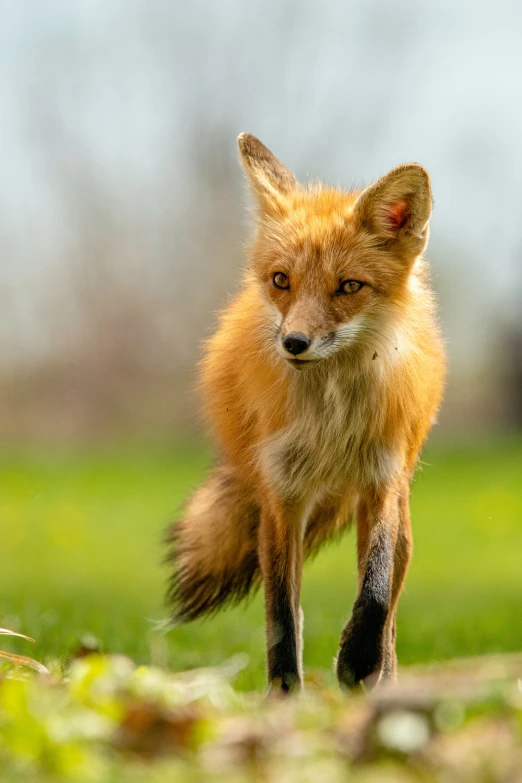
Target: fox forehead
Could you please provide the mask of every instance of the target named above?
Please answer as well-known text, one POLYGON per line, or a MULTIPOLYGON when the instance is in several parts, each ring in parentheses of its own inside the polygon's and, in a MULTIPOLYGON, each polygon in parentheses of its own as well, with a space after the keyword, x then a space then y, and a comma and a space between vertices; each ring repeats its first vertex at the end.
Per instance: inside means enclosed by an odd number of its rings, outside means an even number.
POLYGON ((267 277, 276 270, 293 274, 294 285, 300 279, 313 283, 315 278, 330 277, 339 281, 351 277, 370 283, 375 281, 373 246, 372 238, 352 221, 353 206, 357 198, 357 193, 315 187, 311 190, 294 194, 287 200, 283 214, 263 220, 260 227, 258 251, 255 260, 263 275, 267 277))
POLYGON ((263 228, 268 236, 286 245, 290 244, 295 247, 307 246, 323 247, 335 240, 343 240, 351 226, 351 217, 357 194, 319 186, 315 186, 308 189, 292 193, 286 200, 284 207, 278 216, 265 219, 263 228))
POLYGON ((286 209, 295 216, 304 216, 309 220, 314 219, 318 221, 334 222, 338 220, 343 221, 350 216, 359 193, 358 191, 347 191, 337 188, 328 187, 318 183, 314 183, 305 188, 294 191, 286 197, 286 209))

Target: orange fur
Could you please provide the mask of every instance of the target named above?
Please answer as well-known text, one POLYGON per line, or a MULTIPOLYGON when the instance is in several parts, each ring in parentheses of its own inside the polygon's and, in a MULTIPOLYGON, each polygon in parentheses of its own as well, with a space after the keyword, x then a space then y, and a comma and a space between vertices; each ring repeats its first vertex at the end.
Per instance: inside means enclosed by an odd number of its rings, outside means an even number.
POLYGON ((257 200, 257 228, 240 292, 221 315, 219 328, 207 345, 201 376, 208 422, 219 445, 222 467, 229 477, 225 490, 214 477, 193 500, 184 518, 173 528, 175 572, 171 598, 181 606, 177 616, 187 620, 205 611, 218 607, 227 597, 241 597, 260 579, 265 589, 269 678, 273 686, 289 690, 301 681, 299 596, 302 560, 357 514, 360 582, 354 613, 343 634, 337 668, 340 681, 349 686, 395 676, 395 610, 411 551, 408 506, 409 485, 420 450, 440 405, 445 373, 445 360, 426 263, 421 255, 427 243, 432 191, 427 173, 417 164, 402 165, 359 194, 316 185, 301 187, 290 172, 255 138, 242 133, 239 139, 241 159, 257 200), (297 356, 285 346, 295 335, 309 346, 297 356), (183 610, 197 586, 201 592, 193 612, 183 610), (242 587, 225 588, 225 573, 232 574, 242 587), (367 661, 360 651, 365 646, 374 651, 367 661), (344 281, 354 281, 347 292, 339 287, 344 281))

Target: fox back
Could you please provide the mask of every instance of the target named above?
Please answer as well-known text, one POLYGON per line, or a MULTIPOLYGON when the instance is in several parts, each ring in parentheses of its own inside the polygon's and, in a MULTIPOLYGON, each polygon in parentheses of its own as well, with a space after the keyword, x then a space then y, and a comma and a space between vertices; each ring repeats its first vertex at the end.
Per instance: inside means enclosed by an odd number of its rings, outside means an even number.
POLYGON ((200 374, 208 422, 219 447, 220 467, 189 503, 185 516, 170 529, 171 557, 175 565, 170 595, 178 619, 189 619, 219 608, 226 600, 240 600, 264 577, 260 524, 264 514, 277 521, 270 553, 275 557, 288 529, 298 528, 304 556, 314 553, 322 543, 344 529, 358 508, 363 517, 371 498, 407 497, 407 490, 421 448, 439 407, 444 380, 445 362, 427 264, 422 255, 427 243, 432 202, 429 176, 417 163, 400 166, 362 192, 349 192, 320 185, 300 186, 292 175, 256 138, 243 134, 239 137, 240 157, 255 196, 257 223, 240 292, 221 315, 218 331, 207 344, 200 374))

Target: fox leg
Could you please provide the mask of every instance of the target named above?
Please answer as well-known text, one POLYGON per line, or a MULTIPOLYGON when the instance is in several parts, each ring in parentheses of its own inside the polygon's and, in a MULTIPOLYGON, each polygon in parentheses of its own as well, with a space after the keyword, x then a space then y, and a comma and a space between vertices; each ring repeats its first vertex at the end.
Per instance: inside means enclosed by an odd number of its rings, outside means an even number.
POLYGON ((394 564, 399 522, 399 503, 397 491, 362 496, 356 515, 359 582, 359 593, 352 610, 352 614, 342 633, 336 667, 339 683, 352 689, 363 683, 367 687, 373 687, 382 676, 387 653, 389 649, 390 627, 389 621, 392 604, 394 564))
POLYGON ((260 525, 258 554, 261 568, 265 599, 268 678, 270 688, 284 693, 299 689, 302 683, 302 613, 300 607, 300 596, 303 554, 301 509, 285 507, 281 502, 262 508, 260 525))
POLYGON ((405 579, 412 553, 412 535, 409 506, 409 483, 405 481, 398 499, 399 511, 399 526, 395 550, 391 602, 391 606, 387 626, 387 647, 385 653, 383 669, 383 678, 394 681, 396 677, 397 661, 395 648, 396 640, 396 614, 398 602, 405 579))

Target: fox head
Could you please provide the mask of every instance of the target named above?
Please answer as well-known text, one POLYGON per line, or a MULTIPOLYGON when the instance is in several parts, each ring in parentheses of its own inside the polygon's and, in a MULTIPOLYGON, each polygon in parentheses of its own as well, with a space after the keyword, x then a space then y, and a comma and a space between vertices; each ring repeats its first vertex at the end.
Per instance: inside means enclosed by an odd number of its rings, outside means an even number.
POLYGON ((251 273, 256 279, 267 310, 267 317, 274 326, 275 346, 280 356, 295 367, 309 366, 350 347, 365 344, 365 338, 381 328, 383 322, 402 302, 414 263, 427 244, 432 201, 429 176, 419 164, 406 164, 398 167, 361 192, 347 192, 314 184, 308 187, 301 186, 290 171, 255 137, 242 133, 238 140, 241 161, 256 197, 258 225, 251 255, 251 273))

